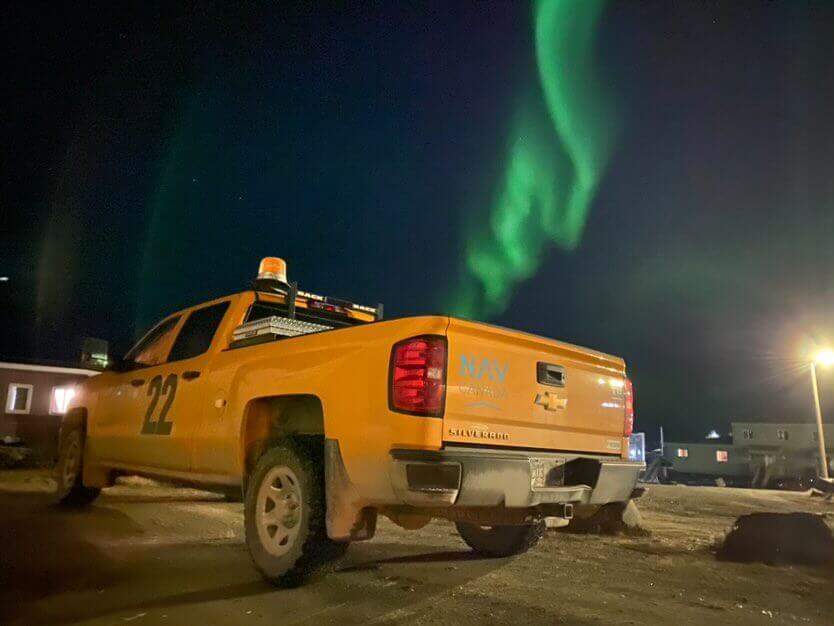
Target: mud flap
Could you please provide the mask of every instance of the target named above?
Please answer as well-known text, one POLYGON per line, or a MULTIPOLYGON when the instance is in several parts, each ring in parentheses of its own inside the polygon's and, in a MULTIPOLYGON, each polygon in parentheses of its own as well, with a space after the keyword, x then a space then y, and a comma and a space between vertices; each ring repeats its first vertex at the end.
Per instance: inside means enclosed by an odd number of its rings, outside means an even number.
POLYGON ((376 510, 361 507, 359 496, 348 475, 343 461, 338 440, 332 439, 325 439, 324 450, 325 460, 326 523, 328 536, 335 541, 358 541, 370 539, 375 535, 377 516, 376 510))

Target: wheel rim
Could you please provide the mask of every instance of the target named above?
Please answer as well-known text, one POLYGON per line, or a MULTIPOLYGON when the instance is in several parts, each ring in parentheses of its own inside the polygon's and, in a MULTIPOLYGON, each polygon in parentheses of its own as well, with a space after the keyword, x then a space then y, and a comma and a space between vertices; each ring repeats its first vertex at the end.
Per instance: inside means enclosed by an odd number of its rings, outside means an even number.
POLYGON ((80 443, 74 438, 69 444, 65 453, 63 471, 63 482, 66 487, 72 487, 76 480, 80 469, 81 453, 80 443))
POLYGON ((274 556, 282 556, 291 549, 300 530, 302 511, 302 495, 300 483, 295 473, 287 466, 272 467, 264 478, 259 488, 256 504, 256 520, 258 533, 261 544, 268 553, 274 556))

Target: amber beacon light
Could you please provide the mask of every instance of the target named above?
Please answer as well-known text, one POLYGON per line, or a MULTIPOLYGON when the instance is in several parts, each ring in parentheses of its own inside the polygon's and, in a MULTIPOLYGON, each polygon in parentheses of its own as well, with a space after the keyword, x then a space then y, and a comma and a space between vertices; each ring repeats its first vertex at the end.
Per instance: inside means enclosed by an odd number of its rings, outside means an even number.
POLYGON ((265 257, 260 261, 257 278, 259 280, 276 280, 287 285, 287 266, 285 260, 277 257, 265 257))

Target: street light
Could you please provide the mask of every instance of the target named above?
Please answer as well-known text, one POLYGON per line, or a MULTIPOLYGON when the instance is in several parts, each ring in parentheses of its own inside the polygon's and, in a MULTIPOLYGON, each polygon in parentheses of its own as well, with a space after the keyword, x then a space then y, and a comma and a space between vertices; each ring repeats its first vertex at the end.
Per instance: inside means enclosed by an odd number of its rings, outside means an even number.
POLYGON ((828 480, 829 476, 821 408, 819 396, 816 366, 819 365, 826 367, 834 364, 834 350, 826 349, 818 352, 815 358, 811 363, 812 383, 815 403, 818 434, 818 440, 822 478, 828 480))

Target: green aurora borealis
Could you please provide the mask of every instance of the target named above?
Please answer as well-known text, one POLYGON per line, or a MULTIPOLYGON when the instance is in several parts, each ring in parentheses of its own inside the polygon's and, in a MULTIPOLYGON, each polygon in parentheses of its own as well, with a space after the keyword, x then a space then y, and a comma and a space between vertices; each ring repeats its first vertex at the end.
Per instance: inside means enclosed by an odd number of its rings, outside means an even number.
POLYGON ((566 251, 576 250, 582 239, 591 203, 604 171, 616 132, 616 117, 602 83, 594 68, 596 33, 606 0, 535 0, 533 4, 535 55, 539 84, 533 96, 524 98, 511 127, 506 168, 485 226, 471 232, 465 244, 462 283, 451 303, 451 312, 466 318, 491 318, 507 308, 516 285, 537 273, 548 246, 555 245, 566 251))

